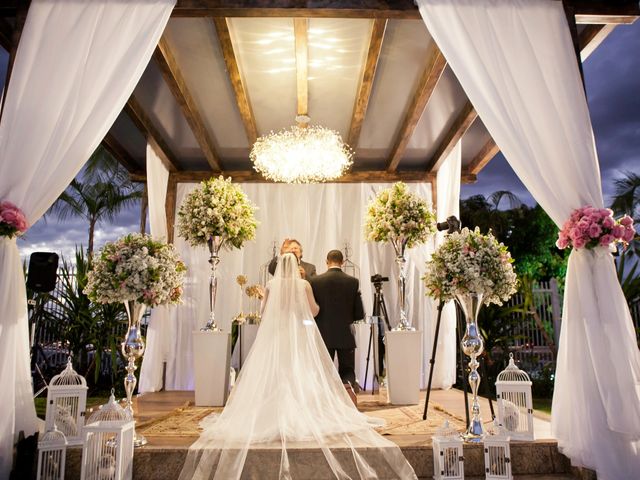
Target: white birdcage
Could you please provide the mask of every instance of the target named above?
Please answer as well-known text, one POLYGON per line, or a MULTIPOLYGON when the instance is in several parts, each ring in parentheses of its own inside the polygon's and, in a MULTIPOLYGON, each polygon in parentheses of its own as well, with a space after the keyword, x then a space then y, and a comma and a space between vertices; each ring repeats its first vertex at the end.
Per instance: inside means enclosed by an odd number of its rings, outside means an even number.
POLYGON ((500 425, 496 419, 494 423, 494 429, 487 434, 483 439, 484 452, 485 476, 486 480, 513 480, 512 474, 510 448, 510 438, 506 433, 504 428, 500 425))
POLYGON ((442 427, 437 430, 435 436, 432 436, 434 469, 434 479, 439 480, 464 480, 464 474, 463 442, 460 434, 449 425, 448 421, 445 421, 442 427))
POLYGON ((108 403, 104 405, 90 417, 83 431, 83 446, 81 476, 81 480, 126 480, 132 478, 133 460, 134 422, 131 417, 116 401, 112 390, 108 403))
POLYGON ((86 380, 73 369, 70 356, 66 367, 60 374, 53 377, 48 387, 45 426, 46 431, 53 430, 54 426, 65 435, 68 445, 79 445, 82 441, 82 429, 84 424, 87 392, 86 380))
POLYGON ((65 435, 54 426, 52 430, 46 432, 38 442, 38 451, 37 480, 63 480, 65 476, 65 467, 67 443, 65 435))
POLYGON ((496 387, 498 406, 498 421, 508 432, 512 440, 534 440, 531 381, 527 373, 519 369, 514 363, 513 354, 510 354, 509 365, 497 376, 496 387))

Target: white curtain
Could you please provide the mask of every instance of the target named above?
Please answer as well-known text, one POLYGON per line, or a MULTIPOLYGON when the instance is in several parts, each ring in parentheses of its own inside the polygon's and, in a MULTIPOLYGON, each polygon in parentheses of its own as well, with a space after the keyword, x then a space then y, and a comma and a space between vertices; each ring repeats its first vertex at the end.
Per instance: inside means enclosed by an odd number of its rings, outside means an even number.
MULTIPOLYGON (((162 387, 163 364, 166 360, 171 347, 170 342, 174 335, 173 324, 170 320, 170 313, 173 307, 165 306, 160 306, 152 309, 147 328, 146 341, 146 348, 140 371, 140 380, 138 389, 140 393, 159 391, 162 387)), ((146 153, 147 190, 149 202, 149 213, 150 233, 154 238, 166 241, 168 237, 165 203, 169 176, 169 172, 153 148, 148 143, 146 153)))
MULTIPOLYGON (((370 277, 376 273, 390 277, 390 281, 382 285, 392 327, 397 323, 398 309, 396 285, 397 274, 392 246, 364 242, 363 223, 366 207, 377 191, 391 185, 347 184, 298 185, 268 184, 241 184, 243 189, 258 208, 257 217, 260 223, 255 241, 247 243, 242 250, 226 251, 222 253, 219 268, 220 276, 216 309, 216 320, 223 330, 230 331, 231 320, 244 307, 247 311, 248 301, 235 281, 237 274, 247 274, 250 283, 258 283, 261 266, 270 261, 274 241, 278 251, 283 238, 288 237, 299 239, 303 247, 303 259, 316 265, 318 273, 326 271, 325 260, 328 251, 335 248, 343 251, 345 243, 350 244, 352 261, 360 267, 360 283, 365 310, 370 315, 372 310, 373 292, 370 277)), ((167 389, 193 389, 191 332, 203 326, 208 318, 208 280, 209 276, 208 251, 205 247, 191 248, 175 231, 175 244, 188 267, 184 304, 176 308, 177 315, 174 353, 167 368, 167 389)), ((429 246, 422 246, 411 250, 408 256, 408 296, 409 314, 414 326, 424 332, 430 331, 431 311, 420 278, 424 271, 424 261, 413 261, 415 254, 423 251, 426 259, 433 249, 429 246)), ((431 202, 430 184, 409 184, 410 189, 431 202)), ((178 208, 186 195, 195 188, 197 184, 179 184, 177 192, 178 208)), ((425 344, 422 352, 428 351, 425 344)))
MULTIPOLYGON (((448 389, 456 382, 456 310, 454 302, 448 302, 443 306, 436 358, 432 383, 432 388, 448 389)), ((461 167, 461 144, 459 141, 437 172, 436 186, 437 196, 437 222, 443 222, 450 216, 460 217, 460 189, 461 167)), ((438 232, 435 237, 436 248, 445 240, 445 232, 438 232)), ((435 319, 430 329, 431 337, 429 355, 431 352, 435 330, 435 319)), ((432 301, 433 318, 437 318, 437 302, 432 301)))
MULTIPOLYGON (((129 96, 147 64, 172 10, 174 0, 125 2, 121 1, 63 2, 52 0, 32 0, 23 31, 10 82, 0 129, 0 199, 11 201, 23 210, 31 226, 39 219, 74 177, 105 135, 129 96)), ((30 436, 37 428, 30 378, 26 296, 23 273, 15 240, 1 239, 0 244, 0 363, 0 403, 4 411, 0 418, 0 477, 7 478, 11 467, 14 436, 21 430, 30 436)))
MULTIPOLYGON (((491 134, 518 176, 556 224, 561 225, 574 209, 584 205, 603 206, 599 169, 587 104, 562 3, 557 1, 505 0, 418 0, 419 7, 426 25, 491 134)), ((612 257, 607 251, 572 251, 569 258, 553 405, 552 428, 562 450, 575 464, 595 469, 600 480, 634 478, 640 470, 640 358, 626 302, 616 277, 612 257)))

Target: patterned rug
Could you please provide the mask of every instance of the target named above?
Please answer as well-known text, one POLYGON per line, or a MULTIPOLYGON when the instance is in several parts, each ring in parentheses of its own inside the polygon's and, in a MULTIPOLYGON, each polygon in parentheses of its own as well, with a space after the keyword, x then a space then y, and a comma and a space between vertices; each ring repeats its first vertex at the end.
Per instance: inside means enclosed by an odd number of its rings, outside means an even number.
MULTIPOLYGON (((448 412, 440 405, 432 403, 427 421, 422 419, 423 405, 403 406, 395 406, 382 403, 376 400, 367 400, 359 397, 358 409, 367 415, 385 420, 385 425, 375 430, 384 435, 433 435, 446 419, 455 429, 464 430, 464 420, 448 412)), ((200 421, 208 415, 214 412, 222 412, 222 407, 198 407, 188 404, 179 408, 162 417, 137 425, 136 429, 146 436, 167 437, 197 437, 201 430, 199 426, 200 421)))

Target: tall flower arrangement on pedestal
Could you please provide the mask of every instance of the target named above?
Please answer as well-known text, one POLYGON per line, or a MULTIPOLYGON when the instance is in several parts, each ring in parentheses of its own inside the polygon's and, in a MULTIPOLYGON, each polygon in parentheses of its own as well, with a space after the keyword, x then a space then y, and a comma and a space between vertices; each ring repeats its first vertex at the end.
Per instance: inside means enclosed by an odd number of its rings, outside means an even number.
POLYGON ((409 190, 406 184, 398 182, 391 187, 380 191, 369 205, 365 221, 365 236, 367 240, 378 242, 388 242, 393 245, 396 255, 396 262, 399 268, 399 278, 398 285, 400 293, 400 321, 396 329, 405 330, 412 330, 411 325, 407 318, 405 307, 405 293, 406 263, 405 252, 406 248, 411 248, 427 241, 428 237, 436 232, 436 219, 435 215, 426 201, 409 190))
POLYGON ((497 241, 492 234, 482 235, 478 229, 472 230, 465 228, 461 231, 449 234, 433 255, 427 266, 423 279, 428 295, 442 301, 447 301, 455 298, 464 312, 466 320, 466 331, 461 343, 463 352, 471 357, 469 381, 473 394, 472 419, 464 438, 470 441, 480 441, 484 434, 477 395, 480 379, 477 369, 479 365, 477 358, 483 351, 484 344, 477 322, 478 314, 482 304, 496 303, 500 305, 516 292, 517 278, 512 265, 513 261, 506 247, 497 241))
MULTIPOLYGON (((129 327, 124 341, 121 345, 123 355, 128 359, 127 374, 124 384, 127 395, 127 410, 133 419, 132 397, 137 381, 134 374, 136 359, 142 357, 145 349, 145 344, 140 334, 141 321, 147 306, 152 307, 180 302, 182 294, 185 266, 172 245, 155 240, 151 236, 142 234, 129 234, 114 242, 106 243, 93 262, 84 292, 92 300, 98 303, 111 303, 124 302, 129 320, 129 327)), ((136 446, 144 445, 146 441, 143 436, 137 434, 134 441, 136 446)))
POLYGON ((239 186, 232 183, 230 178, 226 179, 222 176, 201 182, 200 186, 187 195, 178 212, 178 234, 193 246, 207 245, 210 252, 209 262, 212 268, 210 279, 210 318, 203 330, 218 330, 215 320, 215 303, 217 288, 216 268, 220 260, 219 255, 220 248, 241 248, 246 241, 254 239, 257 226, 255 215, 256 208, 239 186))

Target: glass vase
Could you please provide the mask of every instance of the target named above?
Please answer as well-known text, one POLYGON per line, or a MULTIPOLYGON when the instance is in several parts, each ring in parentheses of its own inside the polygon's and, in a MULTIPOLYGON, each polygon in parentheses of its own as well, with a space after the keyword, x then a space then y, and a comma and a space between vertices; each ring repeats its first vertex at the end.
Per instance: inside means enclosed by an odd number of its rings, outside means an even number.
POLYGON ((466 294, 456 295, 456 299, 462 310, 465 317, 466 324, 465 333, 461 341, 461 347, 463 352, 471 358, 469 363, 470 371, 468 379, 472 394, 471 417, 469 426, 463 437, 470 442, 480 442, 485 435, 480 414, 480 408, 478 400, 478 390, 481 379, 477 369, 479 365, 477 358, 484 350, 484 342, 478 326, 478 315, 483 302, 483 295, 479 294, 468 293, 466 294))
POLYGON ((398 287, 398 293, 400 316, 399 321, 393 330, 398 331, 412 331, 416 330, 412 326, 408 318, 406 311, 406 283, 407 263, 405 255, 407 241, 401 237, 391 241, 396 254, 396 264, 398 267, 398 279, 397 283, 398 287))
MULTIPOLYGON (((132 402, 132 396, 136 386, 137 380, 134 372, 136 369, 135 361, 143 356, 145 349, 145 344, 141 334, 141 322, 146 310, 146 305, 133 301, 125 301, 124 303, 126 312, 128 317, 128 329, 124 340, 121 345, 121 352, 128 361, 126 368, 127 374, 125 377, 124 383, 127 399, 125 409, 133 420, 134 414, 132 402)), ((134 446, 139 447, 145 445, 147 441, 144 436, 137 434, 134 429, 134 446)))
POLYGON ((215 310, 218 281, 217 276, 217 266, 220 261, 219 253, 221 248, 224 243, 224 238, 221 236, 211 236, 207 242, 210 254, 209 262, 211 266, 211 272, 209 286, 210 315, 206 325, 200 331, 220 331, 215 321, 215 310))

